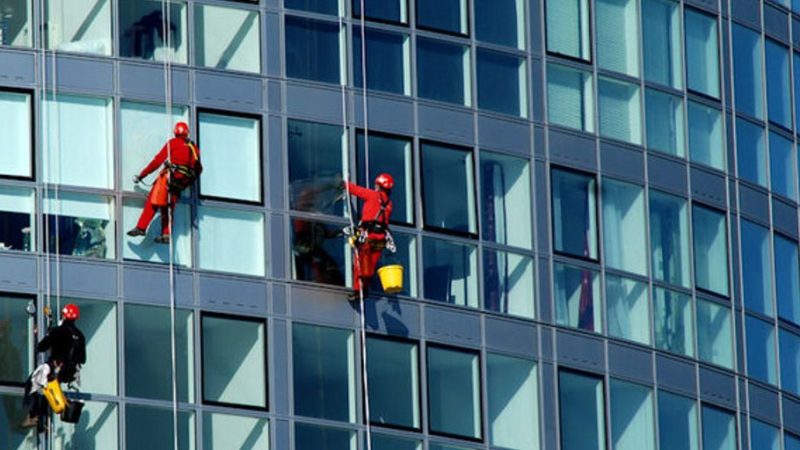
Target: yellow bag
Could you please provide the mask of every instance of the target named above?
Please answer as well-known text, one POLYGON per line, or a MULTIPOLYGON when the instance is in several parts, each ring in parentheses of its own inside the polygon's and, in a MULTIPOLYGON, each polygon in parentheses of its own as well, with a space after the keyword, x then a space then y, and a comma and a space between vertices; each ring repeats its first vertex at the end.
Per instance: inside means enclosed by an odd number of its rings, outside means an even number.
POLYGON ((168 206, 168 175, 166 170, 163 170, 158 176, 154 183, 150 193, 150 201, 153 206, 160 207, 168 206))
POLYGON ((67 401, 64 395, 58 380, 54 379, 45 386, 42 389, 43 394, 53 410, 57 415, 63 412, 66 407, 67 401))

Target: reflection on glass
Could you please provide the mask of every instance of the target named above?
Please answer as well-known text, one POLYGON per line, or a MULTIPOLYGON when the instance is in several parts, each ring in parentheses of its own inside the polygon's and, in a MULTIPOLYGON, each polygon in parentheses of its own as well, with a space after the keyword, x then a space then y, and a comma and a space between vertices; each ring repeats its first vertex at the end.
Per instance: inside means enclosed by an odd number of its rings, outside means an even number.
POLYGON ((427 358, 429 426, 432 432, 478 439, 482 438, 479 357, 477 353, 452 350, 428 346, 427 358))
POLYGON ((688 101, 688 121, 691 125, 688 129, 690 160, 721 170, 725 170, 725 157, 723 149, 722 126, 721 114, 719 110, 705 106, 699 103, 688 101))
POLYGON ((703 450, 737 450, 736 426, 734 416, 719 409, 704 405, 702 408, 702 428, 703 432, 702 443, 703 450))
POLYGON ((464 149, 450 147, 434 144, 421 144, 421 155, 424 221, 426 226, 451 230, 463 233, 477 233, 477 226, 473 160, 471 151, 464 149))
POLYGON ((550 123, 594 133, 594 97, 593 78, 590 72, 578 70, 569 67, 552 64, 547 64, 547 107, 548 119, 550 123))
POLYGON ((183 64, 187 63, 187 12, 186 3, 182 0, 172 0, 168 2, 169 14, 165 25, 164 20, 164 4, 159 0, 119 0, 118 6, 120 37, 120 56, 157 61, 169 61, 183 64), (165 26, 168 31, 165 36, 165 26))
POLYGON ((643 190, 640 186, 605 178, 602 183, 604 254, 607 266, 643 275, 647 275, 647 235, 645 225, 645 210, 643 190))
POLYGON ((560 170, 553 170, 551 176, 552 194, 554 251, 591 259, 597 259, 597 229, 596 206, 596 182, 594 177, 560 170))
POLYGON ((483 248, 484 299, 484 308, 488 310, 530 318, 534 318, 534 261, 529 257, 508 252, 499 251, 483 248))
POLYGON ((698 356, 700 360, 719 365, 728 368, 733 368, 732 318, 730 309, 709 301, 703 300, 698 298, 696 307, 697 311, 697 334, 698 356))
POLYGON ((340 68, 340 29, 337 24, 290 16, 285 16, 285 38, 286 46, 285 53, 287 77, 337 84, 346 79, 340 68))
POLYGON ((734 82, 734 89, 736 104, 736 109, 757 118, 763 118, 763 96, 762 92, 763 86, 762 71, 763 61, 761 33, 737 24, 733 24, 732 32, 734 82))
POLYGON ((292 219, 292 232, 293 276, 296 280, 313 282, 343 286, 350 281, 346 275, 349 271, 348 259, 350 254, 341 234, 342 226, 301 219, 292 219))
POLYGON ((44 202, 45 217, 47 221, 48 231, 46 238, 49 252, 90 258, 111 259, 115 258, 115 236, 114 217, 112 200, 106 197, 83 194, 59 192, 57 198, 54 192, 50 191, 44 202))
MULTIPOLYGON (((128 403, 125 408, 125 448, 132 449, 157 449, 172 448, 175 432, 175 423, 173 419, 173 413, 171 409, 136 405, 128 403)), ((183 411, 178 411, 178 450, 195 450, 195 420, 193 412, 183 411)))
POLYGON ((0 9, 3 13, 0 16, 0 45, 9 46, 31 47, 33 44, 33 36, 31 20, 33 15, 32 10, 33 1, 29 0, 0 0, 0 9))
POLYGON ((475 28, 476 40, 521 49, 525 49, 525 9, 523 0, 474 0, 475 16, 475 28))
POLYGON ((265 271, 264 234, 264 216, 261 212, 229 209, 201 206, 197 210, 198 232, 198 268, 204 269, 258 276, 263 276, 265 271), (230 239, 234 235, 238 239, 230 239))
POLYGON ((779 331, 780 351, 781 383, 782 389, 800 396, 800 336, 781 327, 779 331))
POLYGON ((374 450, 422 450, 422 445, 421 441, 405 439, 392 436, 377 434, 373 432, 371 435, 371 448, 374 450))
POLYGON ((321 450, 325 449, 336 450, 355 450, 356 446, 356 433, 349 430, 312 425, 296 422, 294 427, 295 439, 295 444, 294 448, 297 450, 321 450))
POLYGON ((676 285, 689 287, 690 283, 689 266, 689 244, 688 215, 685 199, 656 191, 651 189, 649 199, 650 230, 651 248, 651 261, 654 278, 676 285))
POLYGON ((62 304, 69 302, 76 304, 80 309, 80 317, 79 328, 83 333, 86 340, 86 355, 102 355, 102 359, 93 357, 80 371, 81 391, 92 393, 117 395, 117 311, 116 302, 76 299, 62 300, 62 304))
POLYGON ((370 417, 371 423, 382 425, 392 425, 416 429, 420 428, 418 364, 418 347, 415 343, 396 341, 370 336, 367 340, 367 365, 369 384, 370 417))
POLYGON ((778 428, 767 424, 751 417, 750 420, 750 436, 751 450, 780 450, 779 432, 778 428))
POLYGON ((728 295, 728 260, 727 237, 727 227, 725 215, 706 208, 694 205, 692 210, 693 218, 693 234, 695 269, 695 283, 697 288, 705 289, 726 296, 728 295))
POLYGON ((770 183, 770 187, 773 192, 793 200, 797 198, 795 190, 796 181, 795 172, 795 147, 793 141, 775 132, 769 132, 770 183))
POLYGON ((598 83, 599 130, 601 135, 607 137, 635 144, 641 144, 641 115, 640 90, 638 85, 599 76, 598 83))
POLYGON ((489 423, 489 443, 500 448, 512 450, 534 450, 539 448, 537 377, 535 363, 527 360, 494 354, 487 354, 487 391, 489 423))
POLYGON ((23 399, 21 395, 6 393, 0 393, 0 441, 5 445, 8 450, 38 450, 38 441, 36 433, 31 429, 20 429, 18 426, 27 415, 27 411, 22 406, 23 399))
POLYGON ((387 92, 404 95, 411 95, 410 64, 410 40, 408 35, 378 31, 367 29, 365 33, 367 59, 362 62, 361 55, 362 47, 360 27, 353 27, 353 36, 354 87, 363 88, 362 69, 362 63, 366 61, 367 69, 367 88, 387 92))
POLYGON ((597 56, 598 67, 639 77, 639 57, 638 2, 634 0, 595 0, 595 16, 597 56))
POLYGON ((791 100, 790 95, 786 94, 790 91, 789 80, 790 75, 789 60, 789 52, 787 48, 768 38, 765 44, 768 115, 769 121, 783 126, 788 129, 792 129, 791 104, 791 100))
POLYGON ((598 273, 592 270, 558 264, 554 264, 554 271, 556 319, 559 325, 567 326, 600 333, 603 332, 601 299, 598 273))
POLYGON ((606 450, 605 415, 605 406, 603 384, 602 378, 561 371, 558 384, 559 394, 561 437, 561 450, 606 450))
POLYGON ((546 12, 547 51, 584 60, 591 60, 589 0, 562 0, 545 2, 546 12))
POLYGON ((745 319, 746 335, 746 341, 747 369, 749 377, 774 385, 778 384, 777 376, 775 340, 775 332, 773 324, 759 319, 747 314, 745 319))
POLYGON ((529 165, 527 160, 491 152, 485 151, 480 153, 481 191, 482 206, 481 210, 482 230, 483 239, 497 243, 530 249, 532 238, 532 230, 530 210, 521 206, 531 204, 529 165))
MULTIPOLYGON (((364 5, 366 11, 365 18, 404 24, 408 21, 407 13, 408 14, 407 8, 408 4, 407 0, 363 0, 364 5)), ((362 0, 352 0, 352 9, 354 17, 360 17, 362 0)))
POLYGON ((25 309, 32 298, 0 296, 0 363, 0 383, 9 383, 22 385, 32 370, 34 362, 31 350, 35 338, 33 334, 33 317, 27 314, 25 309))
POLYGON ((683 101, 681 97, 674 96, 654 89, 645 89, 647 143, 648 148, 681 157, 685 157, 683 101))
MULTIPOLYGON (((56 419, 54 433, 55 443, 54 450, 93 449, 114 450, 118 448, 117 405, 110 403, 86 401, 82 410, 78 424, 67 423, 56 419)), ((81 314, 81 324, 83 321, 83 308, 81 314)), ((80 374, 83 376, 85 368, 80 374)))
POLYGON ((654 320, 655 342, 657 348, 688 356, 694 356, 694 326, 692 302, 689 295, 684 294, 660 288, 654 288, 654 320))
POLYGON ((261 122, 258 118, 240 117, 202 112, 198 116, 198 144, 201 149, 204 170, 200 179, 200 195, 253 202, 261 202, 262 192, 261 167, 261 122))
MULTIPOLYGON (((0 91, 0 134, 3 138, 3 157, 0 161, 0 174, 4 175, 30 178, 34 175, 32 158, 33 152, 32 145, 33 131, 32 124, 31 93, 0 91)), ((6 19, 4 14, 0 14, 0 42, 5 32, 3 25, 6 19)), ((5 0, 0 0, 0 8, 4 7, 5 0)))
POLYGON ((424 237, 423 242, 424 297, 430 299, 463 306, 478 307, 477 251, 475 246, 438 239, 424 237))
POLYGON ((740 220, 742 266, 742 285, 745 308, 769 316, 774 316, 774 309, 772 299, 772 275, 769 242, 769 230, 752 222, 742 219, 740 220))
POLYGON ((0 250, 35 251, 36 233, 34 212, 35 208, 35 195, 33 189, 10 187, 0 187, 0 250))
POLYGON ((197 65, 219 69, 234 70, 256 73, 260 72, 261 62, 261 46, 260 17, 257 11, 197 4, 195 8, 194 22, 195 26, 195 56, 197 65))
POLYGON ((763 126, 759 124, 755 124, 741 118, 736 118, 737 163, 738 175, 742 179, 767 187, 767 159, 764 130, 763 126))
POLYGON ((798 259, 798 242, 788 239, 778 234, 774 234, 774 252, 776 299, 779 317, 800 325, 800 263, 798 259))
POLYGON ((652 394, 652 390, 646 387, 613 379, 611 379, 610 384, 611 440, 613 450, 655 450, 656 446, 655 439, 655 421, 652 394))
POLYGON ((46 7, 45 40, 47 49, 92 54, 111 55, 112 51, 111 0, 47 0, 46 7))
POLYGON ((478 48, 477 55, 478 108, 516 116, 527 117, 526 69, 524 59, 478 48))
MULTIPOLYGON (((122 255, 124 259, 138 260, 161 263, 168 263, 170 259, 170 247, 162 244, 156 243, 154 239, 161 234, 161 217, 160 216, 153 220, 144 238, 123 236, 123 242, 122 255)), ((191 228, 191 210, 189 205, 185 203, 179 203, 172 213, 172 235, 173 239, 172 252, 173 264, 190 267, 192 259, 191 247, 192 243, 191 228)), ((122 229, 130 229, 135 226, 144 203, 142 199, 123 199, 123 224, 122 229)))
POLYGON ((344 165, 346 138, 343 127, 295 120, 288 120, 288 145, 287 143, 289 173, 290 207, 295 210, 331 214, 342 214, 343 210, 340 199, 341 187, 341 175, 344 165))
POLYGON ((434 100, 458 104, 471 107, 470 58, 469 47, 437 40, 417 38, 417 87, 419 97, 434 100))
POLYGON ((363 186, 372 186, 375 178, 382 173, 388 173, 393 176, 394 182, 391 198, 393 206, 391 218, 391 223, 414 224, 413 176, 412 153, 412 143, 410 139, 382 135, 369 132, 369 154, 366 154, 366 148, 364 140, 364 133, 359 132, 356 137, 358 172, 358 181, 363 186), (368 171, 366 169, 367 159, 369 164, 368 171))
POLYGON ((204 448, 211 449, 235 448, 242 449, 269 449, 269 430, 268 421, 262 418, 248 417, 206 412, 203 416, 203 442, 204 448))
POLYGON ((698 450, 698 430, 697 405, 696 400, 659 390, 658 395, 658 407, 659 447, 663 450, 698 450))
POLYGON ((648 319, 649 312, 647 284, 609 274, 606 274, 606 295, 608 335, 631 340, 646 344, 650 344, 650 327, 648 319))
POLYGON ((467 0, 416 0, 416 18, 417 26, 436 30, 454 33, 465 34, 469 33, 468 26, 468 4, 467 0))
POLYGON ((672 0, 642 0, 642 26, 644 73, 646 80, 680 89, 682 85, 682 65, 681 44, 682 34, 681 25, 680 2, 672 0))
POLYGON ((716 98, 720 95, 719 78, 719 43, 717 21, 715 16, 711 16, 690 8, 685 8, 685 39, 687 82, 688 89, 716 98))
POLYGON ((284 0, 284 6, 287 8, 313 12, 324 14, 336 15, 339 14, 340 8, 340 0, 284 0))

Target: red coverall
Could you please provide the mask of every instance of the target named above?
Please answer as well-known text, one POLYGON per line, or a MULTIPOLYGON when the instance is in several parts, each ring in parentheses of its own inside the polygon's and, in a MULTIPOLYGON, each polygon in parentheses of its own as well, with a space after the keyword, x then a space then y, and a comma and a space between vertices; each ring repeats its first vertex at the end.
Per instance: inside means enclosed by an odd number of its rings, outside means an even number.
MULTIPOLYGON (((357 293, 362 286, 362 280, 365 294, 369 286, 369 279, 373 276, 385 244, 386 234, 369 231, 367 240, 357 246, 357 258, 354 258, 353 267, 353 288, 357 293)), ((359 228, 363 227, 366 223, 374 221, 381 223, 387 227, 392 210, 392 203, 385 191, 368 189, 346 181, 346 186, 350 193, 364 201, 359 228), (381 204, 385 205, 384 212, 380 214, 381 204)))
MULTIPOLYGON (((175 137, 169 140, 152 160, 139 174, 139 178, 144 178, 164 164, 169 156, 173 165, 181 165, 195 168, 198 174, 202 171, 202 166, 200 162, 200 149, 195 144, 196 158, 192 153, 192 151, 184 138, 175 137)), ((153 192, 148 196, 142 212, 136 227, 145 231, 152 220, 157 210, 160 210, 161 216, 162 230, 161 234, 167 237, 170 233, 170 210, 174 210, 177 201, 180 193, 170 190, 168 197, 168 205, 162 207, 153 205, 151 197, 153 192)), ((175 170, 171 176, 178 178, 185 177, 179 172, 175 170)))

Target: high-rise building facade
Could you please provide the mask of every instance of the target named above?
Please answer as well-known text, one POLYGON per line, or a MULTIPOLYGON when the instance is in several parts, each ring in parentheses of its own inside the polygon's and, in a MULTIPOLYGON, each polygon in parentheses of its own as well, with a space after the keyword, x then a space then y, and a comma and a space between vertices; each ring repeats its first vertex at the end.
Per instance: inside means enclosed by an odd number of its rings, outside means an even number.
POLYGON ((797 133, 800 129, 800 0, 0 0, 0 449, 53 449, 493 450, 800 450, 800 282, 797 133), (23 383, 37 361, 33 346, 47 328, 43 310, 77 303, 89 353, 77 395, 87 405, 77 426, 55 420, 44 435, 21 427, 23 383), (345 177, 367 186, 382 171, 394 175, 392 230, 399 250, 382 261, 404 265, 404 290, 386 297, 375 280, 363 316, 349 300, 352 256, 340 231, 350 223, 340 184, 345 177), (175 209, 172 246, 154 243, 158 222, 142 237, 129 237, 150 188, 132 180, 163 145, 177 120, 189 122, 206 170, 175 209))

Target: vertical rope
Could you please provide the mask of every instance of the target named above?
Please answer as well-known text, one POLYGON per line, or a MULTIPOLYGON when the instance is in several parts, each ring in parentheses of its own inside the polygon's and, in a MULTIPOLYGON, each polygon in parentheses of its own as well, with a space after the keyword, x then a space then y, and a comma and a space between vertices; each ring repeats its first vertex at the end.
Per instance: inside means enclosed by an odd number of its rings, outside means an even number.
MULTIPOLYGON (((50 141, 49 137, 50 103, 47 98, 47 74, 46 66, 47 62, 46 47, 47 31, 45 27, 45 32, 40 35, 41 43, 39 63, 41 86, 41 100, 43 105, 41 126, 42 140, 42 150, 44 181, 40 200, 42 205, 48 205, 50 171, 49 150, 50 141)), ((50 254, 49 250, 50 240, 49 214, 44 214, 44 276, 46 308, 50 311, 51 305, 51 285, 50 254)), ((48 449, 50 442, 50 433, 46 431, 44 442, 39 439, 39 435, 37 432, 37 448, 42 444, 48 449)), ((39 11, 44 25, 49 24, 44 20, 45 14, 45 0, 39 0, 39 11)), ((31 243, 35 242, 35 235, 31 234, 29 239, 31 243)), ((47 333, 47 326, 37 328, 47 333)), ((42 316, 43 322, 47 323, 47 316, 42 316)), ((47 420, 51 420, 51 415, 48 415, 47 420)))

